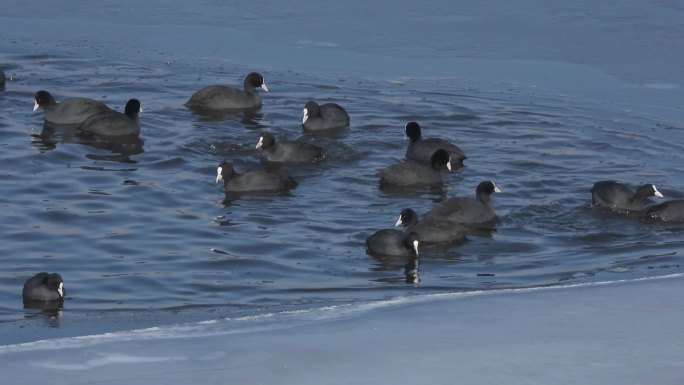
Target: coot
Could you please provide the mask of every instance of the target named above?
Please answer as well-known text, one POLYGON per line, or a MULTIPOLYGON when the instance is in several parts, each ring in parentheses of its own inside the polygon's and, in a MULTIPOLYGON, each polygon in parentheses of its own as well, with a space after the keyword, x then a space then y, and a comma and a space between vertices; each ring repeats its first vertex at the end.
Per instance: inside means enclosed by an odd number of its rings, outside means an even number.
POLYGON ((415 211, 409 208, 401 210, 400 216, 395 226, 403 225, 407 234, 413 232, 417 234, 421 242, 432 243, 448 243, 464 241, 466 237, 467 230, 464 226, 447 221, 429 217, 422 220, 419 219, 415 211))
POLYGON ((261 134, 259 141, 256 146, 257 149, 261 148, 262 151, 261 156, 262 161, 266 162, 283 163, 310 163, 322 159, 324 150, 320 147, 309 143, 294 141, 282 140, 276 141, 273 135, 267 131, 261 134))
POLYGON ((407 234, 401 231, 393 229, 384 229, 376 232, 366 239, 367 250, 369 254, 380 256, 405 256, 412 257, 418 255, 419 240, 417 233, 411 233, 407 234))
POLYGON ((463 151, 457 146, 444 139, 436 138, 431 138, 423 139, 421 135, 421 129, 418 123, 414 122, 410 122, 405 125, 405 135, 410 141, 406 151, 406 158, 414 160, 428 162, 432 154, 439 149, 443 149, 447 151, 451 158, 451 163, 454 168, 459 168, 463 166, 463 161, 468 158, 463 151))
POLYGON ((253 71, 245 77, 244 81, 243 90, 223 85, 214 85, 206 87, 194 93, 185 104, 189 108, 202 110, 232 110, 253 109, 261 107, 262 103, 262 98, 256 90, 257 86, 268 93, 268 89, 262 75, 253 71))
POLYGON ((303 118, 302 125, 305 130, 313 131, 328 130, 343 128, 349 126, 350 120, 349 116, 346 111, 342 107, 335 103, 327 103, 320 105, 314 101, 307 101, 303 110, 303 118))
POLYGON ((103 136, 111 136, 109 137, 119 136, 137 135, 140 131, 139 113, 141 110, 141 105, 138 99, 130 99, 125 106, 124 113, 111 110, 101 112, 90 117, 83 122, 79 127, 81 131, 95 134, 103 136))
POLYGON ((605 207, 615 210, 632 211, 641 211, 645 209, 647 202, 647 198, 652 196, 663 197, 654 184, 646 184, 637 188, 636 192, 632 192, 632 190, 623 184, 612 181, 601 181, 596 183, 591 190, 593 204, 598 206, 605 207))
POLYGON ((420 162, 411 160, 387 167, 379 172, 381 187, 398 187, 422 185, 426 185, 433 186, 442 184, 442 169, 451 170, 451 164, 449 155, 447 151, 440 149, 433 154, 429 166, 420 162))
POLYGON ((40 90, 35 95, 35 102, 33 110, 35 112, 38 108, 43 108, 45 113, 44 117, 45 121, 53 124, 74 125, 81 124, 88 118, 98 113, 110 110, 104 103, 90 99, 77 97, 66 99, 59 103, 56 102, 54 98, 48 91, 40 90))
POLYGON ((63 300, 65 293, 64 285, 62 277, 56 273, 41 272, 28 279, 24 284, 22 294, 24 301, 46 302, 53 301, 59 301, 63 300))
POLYGON ((492 181, 484 181, 477 186, 476 191, 476 198, 462 197, 455 197, 449 198, 439 203, 426 213, 425 218, 429 218, 440 221, 448 221, 454 223, 469 225, 478 224, 492 221, 495 217, 494 207, 489 196, 493 193, 501 191, 492 181))
POLYGON ((684 199, 679 199, 677 200, 673 200, 659 204, 653 206, 646 210, 646 215, 649 217, 659 219, 665 221, 684 221, 684 199))
POLYGON ((227 161, 222 161, 217 168, 217 172, 216 183, 223 181, 227 191, 241 193, 248 192, 281 191, 287 191, 296 187, 297 182, 290 177, 276 171, 263 169, 255 169, 247 171, 243 173, 236 173, 231 163, 227 161))

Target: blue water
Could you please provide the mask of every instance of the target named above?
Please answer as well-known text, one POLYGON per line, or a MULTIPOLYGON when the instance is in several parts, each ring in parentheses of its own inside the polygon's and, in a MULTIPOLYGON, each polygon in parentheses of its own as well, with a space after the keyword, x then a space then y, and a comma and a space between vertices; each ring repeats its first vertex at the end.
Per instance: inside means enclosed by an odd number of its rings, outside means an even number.
MULTIPOLYGON (((240 4, 106 2, 90 5, 70 1, 56 6, 38 2, 12 4, 0 21, 0 62, 9 79, 0 97, 2 239, 0 243, 0 342, 15 342, 47 337, 145 327, 169 323, 374 301, 398 296, 605 281, 682 273, 683 225, 646 221, 610 214, 591 207, 589 190, 595 181, 612 178, 634 185, 653 182, 668 199, 684 197, 681 179, 683 114, 680 80, 661 68, 661 58, 646 59, 647 49, 638 50, 640 67, 616 65, 624 50, 604 54, 600 47, 578 44, 559 50, 561 31, 575 19, 554 19, 560 30, 538 42, 540 49, 522 53, 491 39, 480 43, 493 49, 484 55, 473 41, 454 42, 448 38, 481 17, 504 18, 506 9, 461 9, 456 3, 433 1, 417 10, 405 3, 369 22, 361 22, 350 9, 336 9, 331 20, 300 23, 307 1, 280 7, 265 2, 263 12, 251 13, 240 4), (493 196, 500 219, 494 233, 474 235, 463 246, 423 250, 419 285, 405 284, 402 259, 376 259, 365 254, 364 239, 374 231, 392 226, 403 207, 425 212, 438 200, 455 195, 473 195, 476 184, 491 178, 504 192, 493 196), (214 183, 216 164, 231 158, 239 171, 259 165, 255 145, 262 130, 319 144, 331 155, 323 164, 287 169, 300 182, 296 190, 285 196, 256 196, 227 201, 221 187, 214 183), (34 92, 46 88, 59 99, 85 95, 120 109, 131 96, 142 100, 142 141, 120 145, 83 139, 68 130, 45 131, 41 112, 31 113, 34 92), (420 122, 426 136, 449 137, 468 154, 467 167, 445 176, 445 189, 398 196, 378 190, 377 170, 401 160, 404 154, 403 125, 412 119, 420 122), (256 70, 263 74, 270 90, 259 113, 206 118, 194 115, 182 105, 194 91, 208 84, 240 84, 245 73, 256 70), (58 271, 64 276, 68 297, 60 314, 23 309, 20 294, 24 280, 38 271, 58 271), (340 103, 351 114, 349 130, 315 137, 301 132, 301 108, 309 98, 340 103), (411 28, 397 28, 413 16, 420 21, 411 28)), ((651 18, 630 21, 605 16, 604 24, 648 29, 651 18)), ((593 19, 584 21, 586 27, 600 30, 593 19)))

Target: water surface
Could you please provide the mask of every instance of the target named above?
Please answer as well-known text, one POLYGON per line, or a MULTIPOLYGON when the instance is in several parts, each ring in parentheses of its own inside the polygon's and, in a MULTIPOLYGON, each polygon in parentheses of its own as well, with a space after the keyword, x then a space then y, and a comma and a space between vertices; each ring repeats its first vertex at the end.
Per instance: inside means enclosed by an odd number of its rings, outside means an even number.
MULTIPOLYGON (((279 34, 277 27, 289 23, 280 11, 249 17, 212 3, 196 8, 180 0, 178 8, 159 13, 152 2, 132 17, 125 6, 97 30, 91 28, 114 4, 107 4, 66 15, 71 8, 58 9, 54 18, 26 5, 11 8, 20 16, 3 18, 0 61, 11 78, 0 95, 1 175, 0 197, 5 219, 1 222, 0 339, 6 343, 52 336, 128 329, 167 323, 380 300, 398 296, 605 281, 681 273, 684 224, 639 220, 591 208, 590 188, 596 180, 615 179, 634 185, 653 182, 668 199, 684 197, 679 171, 682 160, 682 108, 672 97, 681 96, 677 81, 653 72, 639 79, 614 77, 609 64, 550 62, 530 54, 524 62, 510 56, 486 62, 479 57, 460 59, 453 55, 423 56, 438 49, 437 45, 421 46, 412 40, 378 38, 379 49, 352 33, 306 38, 306 29, 279 34), (473 195, 476 184, 491 178, 504 192, 493 196, 499 217, 495 232, 472 235, 464 245, 423 251, 418 286, 404 283, 403 260, 366 256, 364 239, 378 229, 392 227, 402 208, 409 207, 421 213, 446 196, 473 195), (222 188, 214 183, 216 164, 231 158, 240 171, 260 164, 255 147, 261 130, 326 147, 329 157, 322 164, 286 169, 300 181, 297 189, 283 196, 254 196, 228 201, 222 188), (31 113, 34 92, 49 89, 58 100, 72 96, 92 97, 120 110, 131 96, 143 104, 141 141, 109 143, 81 137, 71 130, 44 128, 41 113, 31 113), (412 119, 420 122, 426 136, 449 137, 467 153, 466 167, 445 176, 445 188, 400 195, 379 190, 376 171, 404 158, 403 125, 412 119), (208 117, 193 114, 182 105, 194 91, 208 84, 240 84, 245 73, 261 71, 269 87, 261 111, 208 117), (39 271, 59 271, 65 279, 69 295, 59 316, 22 309, 20 294, 24 279, 39 271), (309 98, 340 103, 353 120, 350 129, 326 135, 311 136, 301 131, 301 109, 309 98), (58 32, 52 36, 18 28, 27 16, 58 32)), ((426 38, 450 27, 440 23, 438 30, 421 30, 426 38)), ((411 8, 399 7, 395 16, 403 17, 411 8)), ((380 19, 377 28, 392 22, 380 19)))

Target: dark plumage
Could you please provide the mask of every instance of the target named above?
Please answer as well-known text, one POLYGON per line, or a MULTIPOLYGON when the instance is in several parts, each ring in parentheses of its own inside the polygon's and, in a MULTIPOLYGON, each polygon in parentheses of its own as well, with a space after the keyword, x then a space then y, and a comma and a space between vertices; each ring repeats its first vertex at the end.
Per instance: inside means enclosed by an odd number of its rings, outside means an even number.
POLYGON ((104 103, 86 98, 70 98, 66 99, 60 103, 57 103, 52 95, 48 91, 40 90, 35 95, 35 102, 33 112, 39 108, 43 108, 45 113, 44 117, 45 121, 53 124, 74 125, 83 123, 88 118, 103 111, 111 111, 104 103))
POLYGON ((647 198, 653 196, 664 197, 653 184, 646 184, 637 188, 636 192, 632 192, 628 187, 623 184, 612 181, 601 181, 596 183, 591 190, 593 204, 598 206, 605 207, 615 210, 630 211, 641 211, 646 208, 647 198))
POLYGON ((376 232, 366 239, 367 250, 369 254, 379 256, 402 256, 413 257, 418 255, 418 250, 419 242, 417 233, 411 233, 407 234, 401 231, 393 229, 384 229, 376 232))
POLYGON ((223 181, 227 191, 239 193, 250 192, 285 191, 295 188, 298 183, 293 179, 276 171, 261 169, 250 170, 243 173, 236 173, 231 163, 227 161, 223 161, 218 165, 217 172, 216 183, 223 181))
POLYGON ((265 162, 286 163, 310 163, 319 160, 323 157, 323 150, 321 147, 308 143, 294 141, 280 140, 276 142, 275 137, 270 133, 266 132, 261 134, 259 141, 256 146, 257 149, 262 148, 261 160, 265 162))
POLYGON ((81 131, 95 134, 103 136, 115 136, 138 135, 140 131, 139 112, 142 111, 139 100, 135 99, 130 99, 126 104, 124 113, 111 110, 101 112, 94 115, 85 120, 79 127, 81 131))
POLYGON ((430 218, 431 220, 444 221, 461 224, 470 225, 478 224, 492 221, 495 217, 494 207, 489 196, 493 193, 502 191, 490 181, 486 181, 479 184, 476 189, 476 198, 462 197, 455 197, 449 198, 439 203, 426 213, 425 219, 430 218))
POLYGON ((451 158, 451 163, 454 168, 458 168, 463 166, 463 161, 468 158, 460 148, 446 140, 437 138, 433 138, 423 139, 421 133, 421 129, 418 123, 414 122, 409 122, 405 127, 405 133, 410 142, 407 148, 406 157, 408 159, 419 161, 429 162, 432 154, 439 149, 443 149, 447 151, 451 158))
POLYGON ((434 218, 427 218, 420 220, 414 210, 407 208, 401 211, 400 216, 395 226, 403 225, 406 233, 416 232, 421 242, 432 243, 448 243, 457 242, 465 240, 467 230, 464 226, 443 220, 439 220, 434 218))
POLYGON ((302 125, 305 130, 314 131, 337 129, 347 127, 349 126, 350 120, 349 116, 345 110, 342 107, 335 103, 327 103, 320 105, 314 101, 308 101, 305 106, 303 112, 303 118, 302 125))
POLYGON ((444 150, 436 150, 432 156, 430 166, 416 161, 407 161, 385 168, 379 172, 381 186, 390 186, 399 187, 421 185, 435 186, 442 184, 442 169, 451 170, 451 164, 449 154, 444 150))
POLYGON ((245 77, 244 81, 243 90, 223 85, 214 85, 206 87, 194 93, 185 104, 188 108, 203 110, 233 110, 252 109, 261 107, 262 103, 262 98, 256 90, 257 86, 268 93, 268 89, 262 75, 253 71, 245 77))
POLYGON ((653 218, 658 219, 665 221, 684 221, 684 199, 679 199, 677 200, 673 200, 659 204, 653 206, 647 209, 646 216, 653 218))
POLYGON ((42 302, 57 301, 62 301, 65 295, 65 291, 62 277, 56 273, 41 272, 28 279, 24 284, 22 294, 24 301, 42 302))

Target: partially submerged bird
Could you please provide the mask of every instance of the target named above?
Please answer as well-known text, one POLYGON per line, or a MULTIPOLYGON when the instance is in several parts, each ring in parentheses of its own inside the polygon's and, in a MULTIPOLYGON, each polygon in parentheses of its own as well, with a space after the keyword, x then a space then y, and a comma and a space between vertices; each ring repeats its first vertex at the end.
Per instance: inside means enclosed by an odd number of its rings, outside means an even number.
POLYGON ((665 221, 684 221, 684 199, 679 199, 666 202, 652 206, 646 210, 646 216, 649 217, 665 221))

